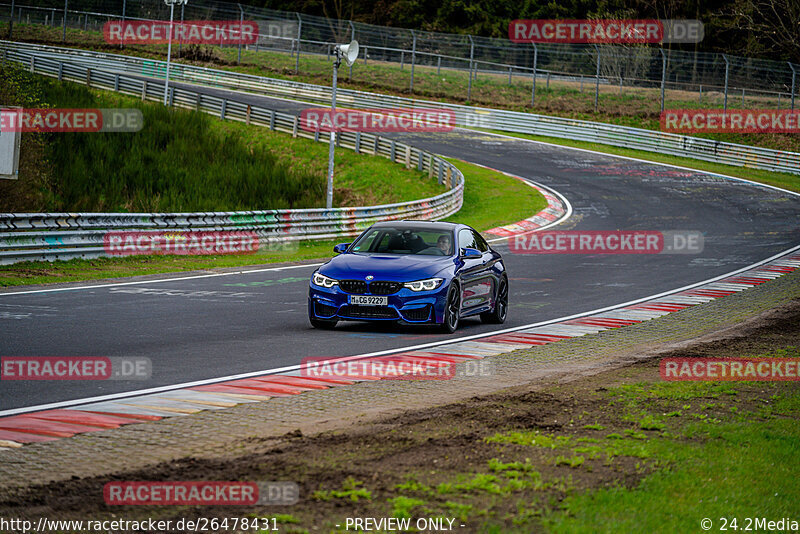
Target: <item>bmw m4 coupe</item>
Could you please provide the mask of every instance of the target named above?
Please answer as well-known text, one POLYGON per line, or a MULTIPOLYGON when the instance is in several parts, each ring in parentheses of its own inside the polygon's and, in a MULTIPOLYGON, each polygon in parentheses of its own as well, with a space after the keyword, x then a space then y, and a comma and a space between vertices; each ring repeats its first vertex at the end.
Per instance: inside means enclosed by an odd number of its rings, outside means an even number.
POLYGON ((338 254, 312 274, 309 287, 308 308, 310 323, 317 328, 332 328, 341 320, 376 321, 393 321, 405 324, 437 325, 446 332, 453 334, 462 318, 477 315, 486 323, 504 323, 508 308, 508 278, 501 255, 492 249, 479 233, 467 225, 441 222, 394 221, 376 223, 361 234, 354 242, 336 245, 333 250, 338 254))

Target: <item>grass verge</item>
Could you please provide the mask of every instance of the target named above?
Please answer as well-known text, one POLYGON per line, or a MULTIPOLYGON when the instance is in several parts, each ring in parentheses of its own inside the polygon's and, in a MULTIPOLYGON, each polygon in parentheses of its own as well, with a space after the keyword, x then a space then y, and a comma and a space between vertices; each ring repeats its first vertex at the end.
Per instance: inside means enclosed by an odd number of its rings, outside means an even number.
MULTIPOLYGON (((42 140, 45 157, 31 162, 38 154, 22 152, 20 180, 0 182, 0 212, 170 212, 225 211, 324 207, 328 148, 325 144, 231 121, 223 121, 200 112, 166 108, 162 105, 104 91, 93 91, 74 83, 63 83, 7 66, 0 68, 0 80, 11 82, 0 91, 0 104, 18 104, 28 107, 84 108, 137 108, 144 116, 144 129, 134 133, 24 133, 42 140), (39 201, 31 201, 35 189, 39 192, 39 201), (43 183, 36 178, 43 174, 50 176, 43 183)), ((339 206, 375 205, 430 197, 444 192, 445 188, 415 169, 407 169, 384 158, 339 149, 336 156, 334 205, 339 206)))

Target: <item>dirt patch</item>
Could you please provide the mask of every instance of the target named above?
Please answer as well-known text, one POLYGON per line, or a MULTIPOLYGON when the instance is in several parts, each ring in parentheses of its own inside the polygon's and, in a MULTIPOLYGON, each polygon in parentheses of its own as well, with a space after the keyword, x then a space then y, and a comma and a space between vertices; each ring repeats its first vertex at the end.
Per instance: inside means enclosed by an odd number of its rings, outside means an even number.
MULTIPOLYGON (((575 492, 615 486, 633 487, 660 465, 635 451, 638 443, 667 438, 687 442, 704 439, 679 433, 683 420, 724 421, 734 412, 760 420, 778 394, 798 391, 797 383, 736 383, 734 396, 713 386, 692 394, 691 400, 650 396, 648 387, 662 385, 658 372, 658 358, 650 358, 615 370, 573 380, 517 387, 496 394, 472 398, 464 402, 381 418, 356 427, 310 435, 297 431, 279 438, 246 440, 243 455, 211 459, 186 458, 136 471, 120 472, 108 477, 83 478, 28 488, 0 500, 0 516, 93 519, 124 517, 129 519, 153 517, 165 519, 279 515, 285 532, 335 529, 346 517, 437 516, 452 517, 465 526, 458 530, 470 532, 493 527, 505 531, 538 529, 541 516, 575 492), (291 507, 110 507, 103 504, 102 485, 113 480, 125 481, 238 480, 250 481, 291 480, 301 487, 301 502, 291 507), (626 398, 637 400, 637 408, 666 416, 658 424, 626 412, 626 398), (593 455, 564 446, 568 443, 582 451, 601 446, 618 452, 593 455)), ((796 355, 800 342, 800 299, 724 333, 673 350, 660 356, 705 356, 796 355)))

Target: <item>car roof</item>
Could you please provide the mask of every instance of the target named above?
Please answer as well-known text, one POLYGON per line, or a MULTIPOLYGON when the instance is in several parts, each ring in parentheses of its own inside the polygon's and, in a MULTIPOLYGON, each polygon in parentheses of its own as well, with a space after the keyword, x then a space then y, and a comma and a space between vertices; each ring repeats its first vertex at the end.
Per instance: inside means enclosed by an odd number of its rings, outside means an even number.
POLYGON ((459 228, 466 227, 466 225, 456 223, 432 221, 410 220, 400 220, 398 221, 381 221, 374 224, 373 227, 387 227, 407 226, 419 228, 423 227, 427 227, 433 230, 455 230, 459 228))

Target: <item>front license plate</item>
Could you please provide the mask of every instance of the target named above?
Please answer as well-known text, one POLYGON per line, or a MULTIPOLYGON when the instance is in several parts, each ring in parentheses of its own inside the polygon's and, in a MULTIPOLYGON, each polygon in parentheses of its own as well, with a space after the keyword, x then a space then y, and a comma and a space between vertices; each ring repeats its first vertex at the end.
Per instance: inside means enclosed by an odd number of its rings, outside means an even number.
POLYGON ((370 306, 388 306, 388 297, 384 296, 373 296, 351 295, 349 298, 349 303, 352 304, 370 306))

